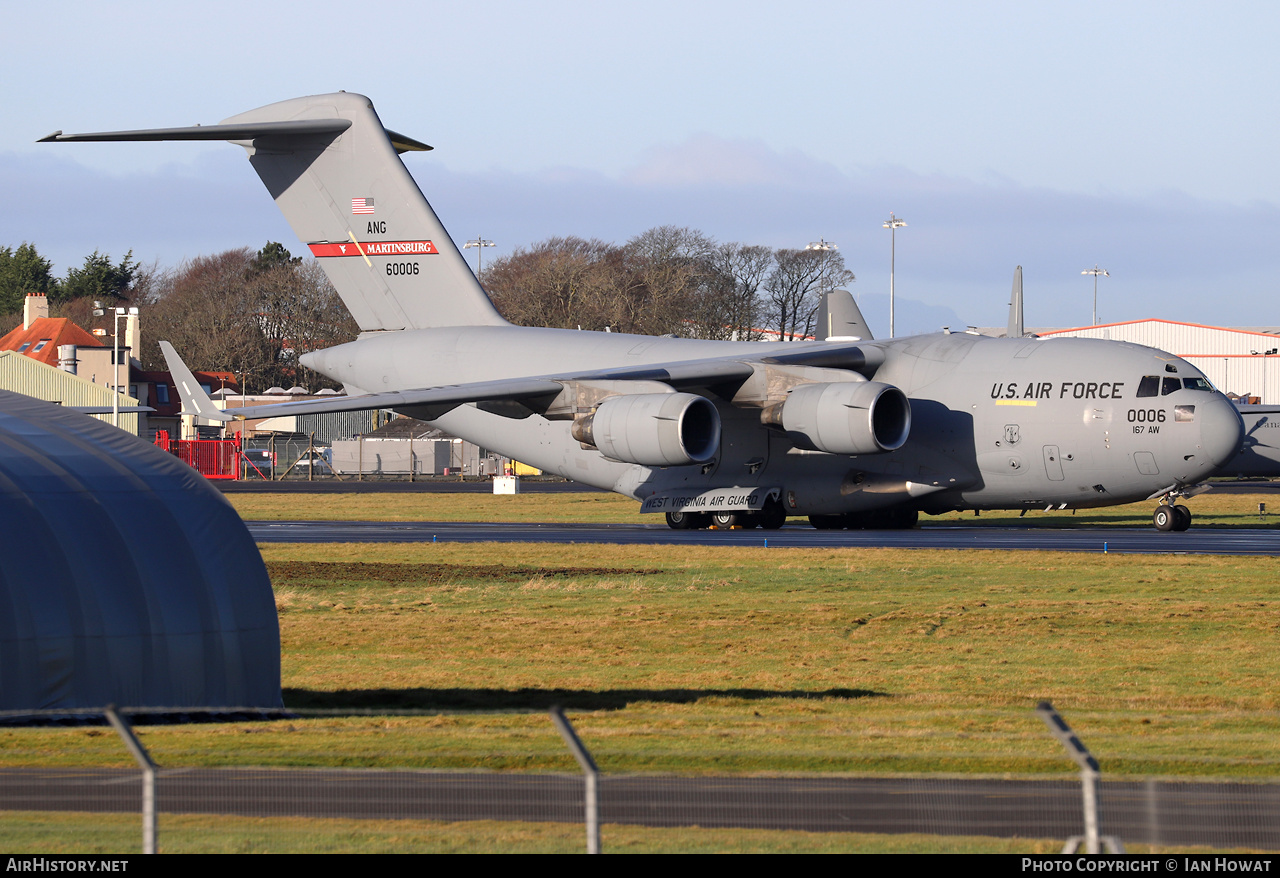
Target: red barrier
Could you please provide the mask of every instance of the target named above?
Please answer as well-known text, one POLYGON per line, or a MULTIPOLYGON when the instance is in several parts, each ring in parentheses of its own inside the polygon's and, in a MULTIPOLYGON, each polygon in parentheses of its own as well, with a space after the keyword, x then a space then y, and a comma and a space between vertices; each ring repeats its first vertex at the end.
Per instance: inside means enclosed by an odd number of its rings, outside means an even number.
POLYGON ((159 430, 156 435, 155 445, 179 458, 209 479, 222 479, 237 480, 241 479, 240 461, 241 443, 239 437, 227 440, 175 440, 170 438, 167 431, 159 430))

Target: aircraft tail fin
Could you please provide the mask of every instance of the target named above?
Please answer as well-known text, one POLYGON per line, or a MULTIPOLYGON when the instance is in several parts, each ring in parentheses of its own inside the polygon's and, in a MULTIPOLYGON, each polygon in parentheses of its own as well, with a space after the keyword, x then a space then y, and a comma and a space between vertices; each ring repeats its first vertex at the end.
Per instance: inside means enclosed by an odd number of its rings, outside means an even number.
POLYGON ((1023 291, 1022 266, 1017 266, 1014 273, 1007 330, 1006 336, 1010 338, 1022 338, 1025 334, 1023 310, 1023 291))
POLYGON ((182 414, 195 416, 222 422, 233 420, 233 416, 226 412, 217 408, 186 365, 181 359, 170 342, 161 340, 159 343, 182 402, 182 414))
POLYGON ((142 140, 228 140, 246 148, 252 165, 299 238, 308 245, 363 331, 470 325, 503 325, 503 321, 397 154, 432 147, 384 128, 368 97, 343 92, 287 100, 243 113, 211 126, 69 135, 58 132, 43 139, 56 142, 142 140))
POLYGON ((816 337, 820 340, 873 340, 873 335, 850 292, 843 289, 837 289, 826 294, 820 305, 817 323, 816 337))

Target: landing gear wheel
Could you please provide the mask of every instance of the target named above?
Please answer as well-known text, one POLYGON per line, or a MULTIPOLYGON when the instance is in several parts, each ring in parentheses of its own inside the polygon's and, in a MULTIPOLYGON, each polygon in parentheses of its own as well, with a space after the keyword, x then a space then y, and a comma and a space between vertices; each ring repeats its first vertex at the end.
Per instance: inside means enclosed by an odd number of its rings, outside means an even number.
POLYGON ((689 530, 707 527, 707 516, 702 513, 694 513, 682 511, 666 513, 666 520, 670 528, 681 530, 689 530))
POLYGON ((711 515, 711 524, 719 529, 729 529, 740 523, 738 514, 729 512, 713 512, 711 515))
POLYGON ((809 523, 815 528, 821 530, 826 530, 843 529, 846 525, 844 517, 839 515, 809 515, 809 523))
POLYGON ((787 516, 786 511, 782 504, 776 500, 768 500, 761 511, 757 514, 756 519, 760 527, 766 530, 778 530, 785 524, 787 516))
POLYGON ((1161 532, 1169 532, 1174 530, 1177 519, 1174 511, 1175 507, 1165 504, 1161 504, 1155 511, 1153 515, 1153 523, 1156 529, 1161 532))
POLYGON ((1192 522, 1192 514, 1188 507, 1180 505, 1172 505, 1175 521, 1172 529, 1176 532, 1185 532, 1190 526, 1192 522))
POLYGON ((840 516, 843 528, 851 530, 876 529, 877 525, 869 513, 846 513, 840 516))
POLYGON ((918 522, 919 514, 918 510, 906 508, 898 508, 889 511, 882 526, 886 529, 904 530, 914 528, 918 522))

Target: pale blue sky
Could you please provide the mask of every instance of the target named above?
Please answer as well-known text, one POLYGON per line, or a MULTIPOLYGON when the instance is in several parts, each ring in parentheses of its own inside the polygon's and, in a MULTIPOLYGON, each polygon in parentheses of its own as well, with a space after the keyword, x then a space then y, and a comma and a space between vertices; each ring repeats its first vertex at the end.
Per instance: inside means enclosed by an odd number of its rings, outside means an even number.
POLYGON ((671 3, 224 3, 198 10, 169 4, 50 2, 7 10, 0 134, 0 245, 31 240, 62 269, 95 248, 166 262, 271 238, 300 249, 236 147, 204 144, 36 145, 33 141, 57 128, 73 131, 208 123, 268 102, 341 88, 370 95, 387 126, 434 144, 434 153, 408 157, 409 167, 458 241, 482 234, 499 242, 485 257, 556 234, 621 240, 660 222, 694 226, 720 239, 798 247, 821 236, 841 244, 873 329, 887 330, 888 234, 879 225, 892 209, 910 223, 898 236, 899 330, 933 330, 942 322, 1002 324, 1014 264, 1025 266, 1029 324, 1087 323, 1092 287, 1078 271, 1099 261, 1114 277, 1103 280, 1103 320, 1151 317, 1255 325, 1279 324, 1280 169, 1276 166, 1280 6, 1258 3, 788 3, 671 3))

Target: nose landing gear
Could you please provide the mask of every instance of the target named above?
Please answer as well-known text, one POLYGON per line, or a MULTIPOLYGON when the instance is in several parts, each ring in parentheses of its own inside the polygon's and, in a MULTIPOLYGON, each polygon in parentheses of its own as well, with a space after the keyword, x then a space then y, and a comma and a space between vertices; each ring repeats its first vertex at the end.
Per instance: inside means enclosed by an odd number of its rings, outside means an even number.
POLYGON ((1191 524, 1192 516, 1186 506, 1162 504, 1153 513, 1153 523, 1157 530, 1163 532, 1179 532, 1187 530, 1191 524))
POLYGON ((1182 532, 1187 530, 1192 522, 1192 512, 1184 505, 1176 505, 1177 495, 1167 495, 1161 498, 1161 502, 1153 514, 1153 524, 1158 531, 1165 532, 1182 532))

